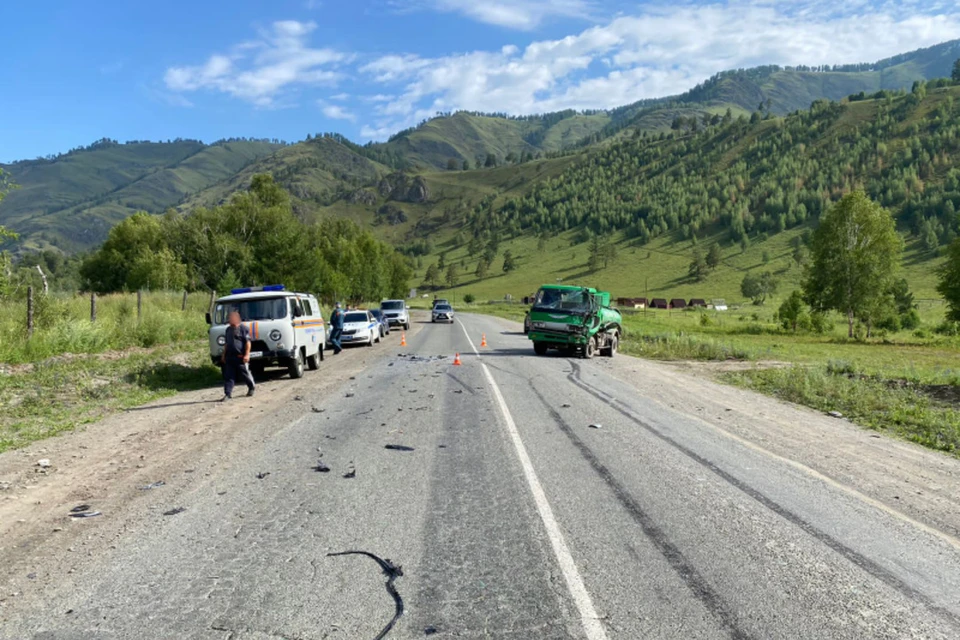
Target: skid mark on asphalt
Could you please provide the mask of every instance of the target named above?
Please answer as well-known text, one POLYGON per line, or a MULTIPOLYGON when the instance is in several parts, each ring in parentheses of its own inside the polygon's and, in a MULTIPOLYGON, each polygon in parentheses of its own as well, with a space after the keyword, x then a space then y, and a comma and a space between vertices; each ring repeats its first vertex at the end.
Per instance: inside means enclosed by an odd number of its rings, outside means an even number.
MULTIPOLYGON (((567 376, 569 381, 607 405, 634 423, 710 471, 743 493, 807 533, 874 577, 935 613, 944 617, 960 628, 960 616, 933 601, 930 597, 913 588, 887 569, 832 537, 795 513, 782 506, 764 494, 745 483, 638 417, 625 405, 608 394, 583 381, 580 374, 580 365, 572 361, 573 371, 567 376)), ((566 426, 560 427, 582 451, 589 452, 576 435, 566 426)), ((555 413, 535 388, 537 394, 551 412, 555 413)), ((555 418, 562 419, 557 413, 555 418)))
POLYGON ((741 628, 734 613, 724 599, 710 585, 708 581, 685 556, 679 548, 671 542, 666 534, 632 496, 629 492, 600 461, 532 383, 530 388, 559 427, 591 467, 609 487, 618 501, 626 510, 692 593, 736 640, 747 640, 753 637, 745 629, 741 628))

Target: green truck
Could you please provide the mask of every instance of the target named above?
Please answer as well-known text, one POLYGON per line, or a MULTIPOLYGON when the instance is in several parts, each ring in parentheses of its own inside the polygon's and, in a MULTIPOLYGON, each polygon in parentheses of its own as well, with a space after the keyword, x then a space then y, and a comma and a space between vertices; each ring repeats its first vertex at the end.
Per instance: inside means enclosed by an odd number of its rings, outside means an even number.
POLYGON ((556 349, 567 355, 577 355, 583 358, 591 358, 597 354, 612 357, 616 354, 623 331, 621 313, 610 306, 611 296, 609 292, 601 292, 592 288, 563 285, 544 285, 536 293, 527 323, 529 327, 528 337, 533 343, 535 352, 539 355, 544 355, 551 349, 556 349))

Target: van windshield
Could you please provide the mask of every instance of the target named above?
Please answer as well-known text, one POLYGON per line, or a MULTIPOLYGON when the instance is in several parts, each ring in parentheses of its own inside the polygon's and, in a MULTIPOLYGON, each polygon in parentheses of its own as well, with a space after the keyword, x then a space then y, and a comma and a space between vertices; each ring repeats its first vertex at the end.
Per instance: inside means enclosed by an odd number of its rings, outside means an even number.
POLYGON ((285 297, 277 298, 265 298, 245 300, 239 300, 217 303, 215 310, 214 319, 216 324, 227 324, 229 313, 233 311, 239 311, 242 322, 284 319, 288 317, 288 305, 285 297))
POLYGON ((534 310, 564 311, 582 312, 590 310, 590 295, 580 290, 539 289, 533 306, 534 310))
POLYGON ((381 310, 404 310, 404 301, 385 301, 381 303, 381 310))

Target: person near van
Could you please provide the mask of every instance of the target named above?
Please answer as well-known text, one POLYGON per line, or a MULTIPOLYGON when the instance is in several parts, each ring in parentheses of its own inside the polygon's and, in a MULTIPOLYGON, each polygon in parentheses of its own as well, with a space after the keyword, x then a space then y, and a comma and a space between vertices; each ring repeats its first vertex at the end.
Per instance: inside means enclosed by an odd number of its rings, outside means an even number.
POLYGON ((330 342, 334 351, 334 355, 338 355, 342 351, 341 338, 343 330, 344 320, 344 313, 339 302, 336 302, 334 310, 330 322, 331 329, 330 334, 330 342))
POLYGON ((254 395, 256 385, 249 367, 251 344, 249 328, 241 323, 240 312, 234 311, 228 315, 228 326, 225 333, 225 346, 221 358, 221 364, 224 381, 224 401, 231 399, 238 375, 248 388, 247 397, 254 395))

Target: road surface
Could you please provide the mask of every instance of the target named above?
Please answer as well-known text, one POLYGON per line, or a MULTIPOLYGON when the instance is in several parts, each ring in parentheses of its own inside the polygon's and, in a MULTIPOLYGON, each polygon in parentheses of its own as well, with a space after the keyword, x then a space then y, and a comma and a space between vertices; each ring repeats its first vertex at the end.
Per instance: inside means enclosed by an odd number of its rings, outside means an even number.
MULTIPOLYGON (((287 403, 253 445, 233 448, 217 467, 176 495, 172 486, 152 490, 149 516, 118 530, 110 543, 86 554, 59 556, 56 565, 71 567, 60 579, 47 581, 25 605, 8 602, 0 624, 0 638, 87 639, 220 638, 240 640, 375 639, 402 606, 403 612, 385 638, 639 639, 641 638, 960 638, 960 544, 952 527, 960 518, 949 494, 940 513, 898 508, 900 496, 881 495, 885 466, 894 476, 901 462, 880 459, 879 469, 821 471, 810 457, 817 444, 794 451, 762 436, 743 436, 751 406, 719 408, 699 388, 671 386, 673 401, 628 379, 630 361, 534 356, 529 342, 510 323, 462 314, 454 325, 421 324, 401 350, 396 332, 374 356, 361 348, 327 359, 319 373, 307 375, 304 397, 287 403), (362 352, 370 364, 321 390, 309 376, 332 376, 362 352)), ((826 427, 914 462, 936 459, 932 472, 956 481, 960 464, 903 443, 883 442, 839 420, 826 427)), ((825 428, 814 413, 782 407, 792 412, 796 432, 825 428)), ((68 522, 71 529, 107 526, 107 514, 100 521, 68 522)), ((757 407, 774 407, 776 402, 757 398, 757 407)))

